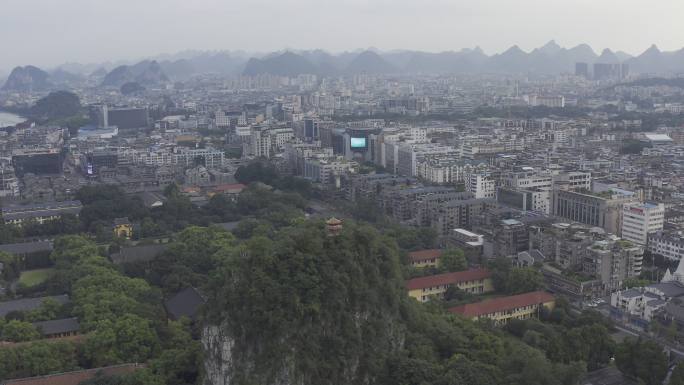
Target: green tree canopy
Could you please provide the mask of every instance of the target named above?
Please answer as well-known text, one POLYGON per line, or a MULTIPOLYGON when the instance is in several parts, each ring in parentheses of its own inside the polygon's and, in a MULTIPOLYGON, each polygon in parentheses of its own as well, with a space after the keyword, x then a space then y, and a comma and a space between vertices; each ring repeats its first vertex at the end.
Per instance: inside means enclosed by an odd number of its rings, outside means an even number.
POLYGON ((627 339, 618 345, 615 355, 615 362, 618 369, 628 376, 639 379, 646 385, 657 385, 661 384, 666 375, 668 366, 667 357, 662 347, 652 341, 647 341, 639 339, 627 339))
POLYGON ((445 272, 454 272, 466 270, 468 265, 466 257, 461 249, 448 249, 443 251, 443 252, 439 259, 439 269, 445 272))
POLYGON ((50 93, 46 96, 38 100, 35 105, 31 110, 32 115, 52 120, 53 119, 61 119, 71 117, 79 113, 81 108, 80 98, 74 93, 66 91, 57 91, 50 93))
POLYGON ((1 326, 0 335, 0 340, 15 342, 20 342, 33 340, 40 337, 40 333, 31 323, 18 320, 11 320, 1 326))

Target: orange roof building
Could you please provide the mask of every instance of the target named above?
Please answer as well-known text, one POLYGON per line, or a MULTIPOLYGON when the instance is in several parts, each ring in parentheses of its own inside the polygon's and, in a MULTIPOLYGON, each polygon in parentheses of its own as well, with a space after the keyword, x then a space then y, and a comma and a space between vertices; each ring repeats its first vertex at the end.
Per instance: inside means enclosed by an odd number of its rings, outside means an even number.
POLYGON ((431 296, 442 298, 449 287, 454 286, 466 292, 476 294, 482 294, 492 292, 494 289, 491 277, 491 272, 485 269, 472 269, 464 271, 440 274, 416 278, 410 280, 406 282, 406 287, 410 296, 421 302, 427 302, 431 296))
POLYGON ((543 307, 549 309, 553 309, 555 302, 555 297, 549 293, 544 291, 536 291, 522 294, 491 299, 480 302, 460 306, 449 309, 449 312, 459 314, 474 320, 482 318, 488 318, 494 320, 496 324, 505 324, 511 319, 523 319, 536 318, 543 307))
POLYGON ((443 250, 439 249, 428 249, 415 251, 409 253, 409 259, 412 267, 422 268, 425 267, 436 267, 443 252, 443 250))

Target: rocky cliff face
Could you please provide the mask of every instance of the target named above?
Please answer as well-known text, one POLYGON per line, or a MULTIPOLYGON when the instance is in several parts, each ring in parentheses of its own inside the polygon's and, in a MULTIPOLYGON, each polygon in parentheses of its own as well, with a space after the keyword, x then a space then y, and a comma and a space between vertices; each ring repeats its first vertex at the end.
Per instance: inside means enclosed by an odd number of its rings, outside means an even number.
MULTIPOLYGON (((282 338, 282 343, 289 347, 281 356, 265 365, 260 360, 259 355, 264 347, 258 343, 246 347, 230 334, 228 324, 204 326, 202 337, 202 342, 205 353, 204 368, 205 374, 204 385, 238 385, 246 383, 253 383, 263 385, 313 385, 318 383, 315 379, 316 375, 305 370, 306 365, 299 361, 305 354, 299 351, 287 341, 287 337, 282 338)), ((369 358, 362 350, 353 355, 329 357, 320 357, 321 360, 330 362, 336 361, 335 365, 343 368, 331 382, 338 384, 373 384, 374 375, 365 371, 362 367, 369 358)), ((404 328, 401 324, 384 318, 381 322, 387 322, 386 327, 387 333, 378 344, 387 351, 383 352, 388 354, 402 349, 405 341, 404 328)), ((356 325, 360 330, 365 328, 364 324, 371 321, 367 316, 356 316, 356 325)), ((331 324, 328 328, 330 334, 335 335, 335 326, 331 324)))
POLYGON ((202 341, 203 347, 206 353, 206 358, 204 362, 205 370, 205 385, 227 385, 231 383, 234 363, 232 353, 235 343, 234 339, 222 332, 221 328, 217 326, 208 326, 204 328, 202 335, 202 341))
POLYGON ((221 326, 208 326, 203 329, 202 341, 205 352, 204 368, 205 372, 205 385, 230 385, 239 384, 242 378, 259 379, 259 384, 280 385, 304 385, 303 380, 296 380, 294 373, 295 369, 291 358, 284 357, 284 365, 270 375, 257 369, 259 363, 253 362, 252 350, 246 350, 236 351, 236 340, 227 333, 226 325, 221 326))

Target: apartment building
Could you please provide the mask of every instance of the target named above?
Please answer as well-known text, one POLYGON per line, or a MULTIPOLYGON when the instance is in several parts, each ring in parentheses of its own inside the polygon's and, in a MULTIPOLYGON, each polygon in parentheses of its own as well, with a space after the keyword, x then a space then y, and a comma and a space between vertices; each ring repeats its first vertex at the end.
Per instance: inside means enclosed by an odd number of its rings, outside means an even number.
POLYGON ((409 260, 412 267, 417 268, 433 267, 437 267, 439 263, 439 260, 443 252, 443 249, 428 249, 426 250, 422 250, 414 251, 409 253, 409 260))
POLYGON ((437 232, 440 236, 449 236, 454 229, 459 228, 471 229, 474 223, 474 219, 479 217, 490 207, 496 204, 494 200, 490 199, 474 199, 456 200, 450 201, 443 204, 433 213, 430 221, 431 225, 437 232))
POLYGON ((318 159, 314 158, 306 159, 304 163, 303 177, 322 184, 336 184, 339 188, 340 177, 349 173, 350 171, 356 163, 352 161, 348 161, 342 157, 336 157, 338 158, 318 159))
POLYGON ((623 205, 622 220, 622 238, 640 245, 646 245, 648 240, 648 235, 654 233, 663 229, 664 221, 665 207, 663 204, 643 203, 630 203, 623 205))
POLYGON ((472 173, 467 176, 466 183, 466 190, 474 194, 475 198, 481 199, 486 198, 493 199, 496 195, 496 182, 494 178, 491 174, 487 173, 472 173))
POLYGON ((587 249, 587 254, 583 260, 582 271, 586 274, 592 275, 598 277, 604 286, 605 292, 610 292, 622 288, 623 281, 629 278, 638 277, 641 273, 643 261, 643 248, 630 242, 615 237, 602 240, 596 241, 587 249))

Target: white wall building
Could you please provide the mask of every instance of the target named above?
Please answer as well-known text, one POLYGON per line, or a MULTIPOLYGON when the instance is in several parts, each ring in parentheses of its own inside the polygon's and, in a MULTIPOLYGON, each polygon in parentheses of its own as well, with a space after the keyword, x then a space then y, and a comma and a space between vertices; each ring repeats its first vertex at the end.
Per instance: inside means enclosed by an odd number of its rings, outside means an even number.
POLYGON ((627 314, 643 319, 647 321, 651 321, 655 312, 659 309, 666 305, 669 298, 663 294, 657 285, 647 286, 648 287, 630 289, 621 291, 617 291, 611 294, 611 306, 618 309, 627 314))
POLYGON ((622 238, 640 245, 647 245, 648 234, 656 232, 663 229, 665 208, 663 204, 641 203, 627 203, 623 205, 622 220, 622 238))
POLYGON ((587 172, 574 171, 570 172, 564 172, 553 175, 553 183, 567 184, 567 187, 572 190, 591 190, 591 173, 587 172))
POLYGON ((676 261, 682 260, 684 256, 684 234, 680 233, 667 233, 660 231, 649 234, 647 248, 652 253, 661 255, 671 260, 676 261))
POLYGON ((466 181, 466 190, 474 194, 476 199, 487 198, 495 198, 496 192, 496 184, 494 179, 491 174, 485 173, 471 173, 466 181))

